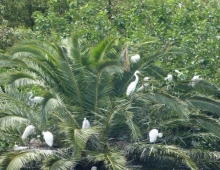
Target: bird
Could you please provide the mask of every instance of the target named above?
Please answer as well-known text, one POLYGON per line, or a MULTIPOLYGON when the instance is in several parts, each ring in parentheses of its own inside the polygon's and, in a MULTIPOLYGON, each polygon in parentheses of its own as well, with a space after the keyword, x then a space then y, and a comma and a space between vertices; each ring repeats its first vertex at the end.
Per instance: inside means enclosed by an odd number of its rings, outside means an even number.
POLYGON ((133 63, 136 63, 140 60, 140 56, 141 55, 137 54, 135 55, 130 58, 133 63))
POLYGON ((85 117, 82 124, 82 129, 90 128, 91 126, 90 127, 90 123, 85 117))
POLYGON ((173 76, 170 74, 168 74, 166 78, 165 76, 165 81, 171 82, 173 80, 173 76))
POLYGON ((181 73, 179 70, 175 69, 174 72, 178 74, 182 74, 181 73))
POLYGON ((160 138, 164 135, 162 133, 158 133, 158 130, 156 129, 152 129, 149 133, 150 143, 155 143, 157 139, 158 136, 160 138))
POLYGON ((149 77, 143 77, 145 78, 142 80, 147 81, 151 78, 149 77))
POLYGON ((52 147, 54 138, 52 133, 48 131, 43 131, 42 134, 44 139, 48 146, 49 145, 51 147, 52 147))
POLYGON ((29 104, 33 106, 41 103, 44 99, 43 97, 37 96, 33 97, 33 93, 32 92, 28 92, 28 101, 29 99, 28 104, 29 104))
POLYGON ((14 146, 14 150, 18 150, 16 151, 21 150, 25 150, 29 148, 26 146, 19 146, 15 144, 14 146))
POLYGON ((126 95, 128 96, 132 94, 135 90, 138 82, 139 80, 139 78, 137 74, 141 74, 140 73, 137 69, 137 71, 135 71, 134 76, 136 77, 135 80, 136 81, 131 82, 127 88, 126 95))
POLYGON ((194 77, 193 75, 193 79, 192 77, 190 84, 189 82, 189 86, 190 86, 194 87, 196 83, 197 83, 203 78, 200 78, 200 75, 195 75, 194 77))
POLYGON ((29 135, 30 135, 35 131, 35 127, 32 125, 28 125, 25 129, 22 135, 22 141, 25 141, 29 135))
POLYGON ((96 166, 92 166, 91 170, 97 170, 97 167, 96 166))
POLYGON ((137 92, 144 90, 148 85, 149 87, 149 84, 147 83, 143 84, 142 86, 137 89, 137 92))

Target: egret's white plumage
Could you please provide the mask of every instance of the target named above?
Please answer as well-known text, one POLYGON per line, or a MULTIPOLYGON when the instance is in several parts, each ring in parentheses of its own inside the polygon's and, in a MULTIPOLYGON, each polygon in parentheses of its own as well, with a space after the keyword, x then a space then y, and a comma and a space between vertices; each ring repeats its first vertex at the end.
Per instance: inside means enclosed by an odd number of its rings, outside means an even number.
POLYGON ((157 137, 161 138, 163 136, 161 132, 160 134, 157 129, 152 129, 149 133, 150 142, 153 143, 155 143, 157 139, 157 137))
POLYGON ((144 84, 140 87, 137 89, 137 92, 144 90, 145 88, 149 86, 149 85, 150 84, 146 83, 144 84))
POLYGON ((97 167, 96 166, 92 166, 91 170, 97 170, 97 167))
POLYGON ((82 124, 82 129, 90 128, 91 126, 90 127, 90 123, 85 117, 82 124))
POLYGON ((14 146, 14 150, 18 150, 16 151, 21 150, 25 150, 29 148, 24 146, 19 146, 15 144, 14 146))
POLYGON ((143 77, 145 78, 142 80, 147 81, 151 78, 149 77, 143 77))
POLYGON ((23 133, 22 138, 23 141, 27 139, 28 136, 32 134, 35 130, 35 127, 32 125, 28 125, 25 129, 23 133))
POLYGON ((140 56, 141 55, 137 54, 135 55, 130 58, 133 63, 136 63, 140 60, 140 56))
POLYGON ((181 72, 179 70, 175 69, 175 71, 174 69, 175 73, 180 74, 181 72))
POLYGON ((171 82, 173 80, 173 76, 170 74, 168 74, 166 78, 165 76, 165 81, 171 82))
POLYGON ((54 138, 52 133, 48 131, 45 132, 44 130, 42 133, 44 139, 48 146, 49 145, 51 147, 52 147, 54 138))
POLYGON ((138 75, 136 75, 141 73, 137 70, 137 72, 136 70, 134 74, 135 78, 135 81, 131 82, 127 88, 126 95, 129 96, 130 95, 135 91, 137 83, 138 83, 139 79, 138 75))
POLYGON ((197 75, 193 76, 193 78, 192 78, 190 83, 188 84, 193 87, 194 87, 196 83, 197 83, 203 78, 200 78, 200 75, 195 76, 197 75))
POLYGON ((28 92, 28 95, 29 96, 28 99, 29 99, 29 102, 31 105, 37 105, 37 104, 40 104, 44 99, 43 97, 40 97, 40 96, 35 96, 35 97, 33 97, 33 93, 32 92, 28 92), (33 98, 32 97, 33 97, 33 98))

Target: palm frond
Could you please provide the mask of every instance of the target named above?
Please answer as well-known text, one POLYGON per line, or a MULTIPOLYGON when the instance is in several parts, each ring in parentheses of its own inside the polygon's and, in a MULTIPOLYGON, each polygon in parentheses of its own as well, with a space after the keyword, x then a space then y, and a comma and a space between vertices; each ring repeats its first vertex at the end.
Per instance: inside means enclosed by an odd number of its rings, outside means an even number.
POLYGON ((151 100, 155 102, 159 102, 163 104, 168 107, 168 109, 172 110, 178 115, 179 115, 180 118, 184 119, 188 119, 189 110, 188 112, 187 107, 186 103, 185 103, 177 98, 169 96, 169 95, 162 93, 155 93, 151 94, 149 93, 144 96, 144 98, 145 98, 149 100, 151 100))
POLYGON ((2 155, 3 157, 0 163, 0 165, 1 169, 10 170, 15 170, 20 169, 26 165, 28 163, 32 161, 40 161, 47 157, 52 155, 54 154, 53 151, 49 150, 39 150, 31 151, 27 150, 29 151, 13 152, 6 153, 2 155))

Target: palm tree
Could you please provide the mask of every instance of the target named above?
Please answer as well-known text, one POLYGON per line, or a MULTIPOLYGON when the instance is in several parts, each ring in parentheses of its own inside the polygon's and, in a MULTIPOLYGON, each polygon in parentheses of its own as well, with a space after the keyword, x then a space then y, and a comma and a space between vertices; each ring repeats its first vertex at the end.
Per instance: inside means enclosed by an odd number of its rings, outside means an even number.
MULTIPOLYGON (((2 169, 12 169, 21 168, 30 164, 39 165, 45 169, 64 169, 92 167, 96 165, 103 169, 123 169, 127 166, 132 166, 132 161, 136 161, 144 166, 149 166, 148 161, 160 162, 165 161, 174 166, 179 162, 192 169, 198 169, 202 164, 200 160, 206 158, 204 165, 208 165, 211 161, 216 161, 219 155, 218 148, 213 150, 214 143, 219 141, 219 122, 211 116, 219 115, 219 100, 212 94, 217 94, 218 88, 206 82, 200 82, 193 88, 189 87, 186 82, 175 81, 168 85, 164 80, 165 71, 156 64, 162 57, 176 54, 177 50, 167 46, 157 51, 144 55, 143 46, 134 47, 122 45, 118 39, 110 38, 104 40, 94 47, 88 48, 86 42, 74 35, 65 43, 60 45, 47 42, 31 41, 21 43, 13 48, 5 55, 1 56, 1 66, 9 68, 7 72, 1 76, 1 81, 6 84, 6 91, 0 93, 1 105, 1 112, 0 116, 1 132, 5 139, 10 139, 20 144, 23 144, 19 137, 27 124, 33 124, 36 128, 35 136, 45 130, 51 131, 55 136, 55 145, 59 149, 47 150, 41 146, 29 150, 2 152, 0 165, 2 169), (146 74, 154 78, 149 82, 150 87, 141 92, 136 92, 130 97, 125 96, 126 88, 133 78, 133 73, 139 69, 145 77, 146 74), (39 90, 44 98, 42 105, 30 106, 27 101, 28 91, 33 88, 39 90), (164 137, 155 144, 149 143, 146 134, 153 128, 157 128, 163 131, 164 137), (129 64, 128 50, 140 50, 141 60, 138 64, 129 64), (84 116, 90 121, 92 128, 86 129, 81 129, 81 124, 84 116), (122 66, 130 66, 130 71, 125 71, 122 66), (211 142, 211 146, 207 146, 207 141, 211 142), (207 93, 211 97, 206 97, 207 93), (206 141, 203 145, 202 141, 206 141)), ((138 88, 142 82, 141 76, 138 88)))

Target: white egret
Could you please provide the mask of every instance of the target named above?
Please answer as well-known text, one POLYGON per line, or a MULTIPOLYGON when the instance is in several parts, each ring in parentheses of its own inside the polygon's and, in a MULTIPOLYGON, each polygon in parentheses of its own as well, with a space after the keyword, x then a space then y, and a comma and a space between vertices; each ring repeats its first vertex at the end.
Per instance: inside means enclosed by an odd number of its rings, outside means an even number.
POLYGON ((137 89, 137 92, 144 90, 145 88, 149 86, 149 85, 150 84, 146 83, 144 84, 140 87, 137 89))
POLYGON ((197 75, 193 76, 193 78, 192 78, 190 83, 188 84, 193 87, 194 87, 196 83, 197 83, 203 78, 200 78, 200 75, 195 76, 197 75))
POLYGON ((149 77, 143 77, 145 78, 142 80, 147 81, 151 78, 149 77))
POLYGON ((156 129, 152 129, 149 133, 150 142, 153 143, 155 143, 157 139, 157 137, 161 138, 163 136, 162 133, 158 133, 158 130, 156 129))
POLYGON ((90 123, 85 117, 82 124, 82 129, 90 128, 91 126, 90 127, 90 123))
POLYGON ((170 74, 168 74, 166 78, 165 76, 165 81, 171 82, 173 80, 173 76, 170 74))
POLYGON ((29 135, 30 135, 35 131, 35 127, 32 125, 28 125, 25 129, 22 136, 22 140, 25 141, 29 135))
POLYGON ((141 55, 137 54, 135 55, 130 58, 133 63, 136 63, 140 60, 140 56, 141 55))
POLYGON ((29 102, 28 103, 30 103, 32 106, 39 104, 45 99, 43 97, 40 97, 40 96, 35 96, 35 97, 33 97, 33 93, 32 92, 28 92, 28 99, 29 99, 29 102), (32 97, 33 97, 33 98, 32 97))
POLYGON ((52 147, 54 138, 52 133, 48 131, 45 132, 44 130, 42 133, 44 139, 48 146, 49 145, 51 147, 52 147))
POLYGON ((91 170, 97 170, 97 167, 96 166, 92 166, 91 170))
POLYGON ((134 92, 136 88, 136 86, 139 80, 139 78, 137 74, 141 74, 140 73, 137 69, 137 71, 135 71, 134 76, 136 77, 135 80, 136 81, 131 82, 127 88, 126 95, 128 96, 132 94, 134 92))
POLYGON ((26 146, 19 146, 15 144, 14 146, 14 150, 18 150, 16 151, 21 150, 25 150, 29 148, 26 146))

